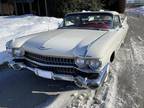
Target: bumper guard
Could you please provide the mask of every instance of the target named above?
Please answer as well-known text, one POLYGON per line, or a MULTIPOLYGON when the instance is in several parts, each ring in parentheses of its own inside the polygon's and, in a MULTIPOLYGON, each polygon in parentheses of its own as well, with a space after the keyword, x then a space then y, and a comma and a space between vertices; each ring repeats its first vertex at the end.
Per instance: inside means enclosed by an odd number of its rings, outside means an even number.
POLYGON ((90 79, 84 78, 80 76, 76 77, 74 77, 71 75, 58 74, 54 74, 53 72, 41 70, 40 69, 32 68, 27 66, 22 63, 17 63, 13 61, 10 61, 9 64, 9 66, 13 68, 15 70, 20 70, 24 68, 28 69, 28 70, 32 71, 37 75, 44 78, 56 80, 60 80, 71 81, 75 82, 76 85, 83 88, 89 88, 93 89, 98 87, 102 85, 108 73, 109 69, 109 64, 105 65, 104 67, 99 74, 98 78, 96 79, 90 79))

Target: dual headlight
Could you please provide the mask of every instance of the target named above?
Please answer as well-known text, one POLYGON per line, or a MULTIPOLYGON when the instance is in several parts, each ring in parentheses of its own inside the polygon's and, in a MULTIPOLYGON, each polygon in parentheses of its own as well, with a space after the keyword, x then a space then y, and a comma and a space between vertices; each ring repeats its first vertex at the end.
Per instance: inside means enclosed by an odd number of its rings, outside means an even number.
POLYGON ((18 49, 13 49, 12 53, 13 51, 13 56, 16 57, 22 57, 23 55, 23 51, 22 53, 21 49, 17 48, 18 49))
POLYGON ((101 62, 97 59, 88 59, 80 58, 76 58, 75 62, 78 67, 81 68, 89 67, 90 69, 94 70, 98 69, 101 65, 101 62))
POLYGON ((21 49, 19 48, 12 48, 12 44, 13 40, 11 40, 7 42, 6 45, 6 49, 7 53, 8 53, 14 56, 15 57, 22 57, 23 55, 23 53, 21 49))
POLYGON ((7 42, 6 45, 6 52, 10 54, 12 54, 12 40, 11 40, 7 42))

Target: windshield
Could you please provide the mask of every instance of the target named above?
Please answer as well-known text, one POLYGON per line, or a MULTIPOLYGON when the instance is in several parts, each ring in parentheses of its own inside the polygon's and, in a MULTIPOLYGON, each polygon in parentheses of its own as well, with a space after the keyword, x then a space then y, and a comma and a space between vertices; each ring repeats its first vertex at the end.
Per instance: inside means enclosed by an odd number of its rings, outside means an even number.
POLYGON ((99 13, 84 13, 80 14, 71 14, 67 15, 64 19, 64 23, 63 27, 68 28, 85 28, 92 29, 90 28, 95 29, 112 29, 113 27, 113 18, 111 14, 99 13))

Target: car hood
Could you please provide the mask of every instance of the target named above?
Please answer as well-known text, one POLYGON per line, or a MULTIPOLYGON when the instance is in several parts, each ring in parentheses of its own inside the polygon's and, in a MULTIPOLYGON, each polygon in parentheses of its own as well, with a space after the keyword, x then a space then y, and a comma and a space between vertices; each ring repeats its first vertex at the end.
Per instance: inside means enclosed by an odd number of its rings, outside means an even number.
POLYGON ((35 36, 30 36, 33 37, 29 39, 24 43, 23 48, 28 51, 35 53, 38 53, 42 55, 49 55, 66 56, 71 56, 76 55, 81 56, 85 54, 88 47, 90 45, 98 39, 102 37, 107 31, 91 30, 73 29, 60 29, 56 30, 48 32, 39 33, 39 35, 35 36))

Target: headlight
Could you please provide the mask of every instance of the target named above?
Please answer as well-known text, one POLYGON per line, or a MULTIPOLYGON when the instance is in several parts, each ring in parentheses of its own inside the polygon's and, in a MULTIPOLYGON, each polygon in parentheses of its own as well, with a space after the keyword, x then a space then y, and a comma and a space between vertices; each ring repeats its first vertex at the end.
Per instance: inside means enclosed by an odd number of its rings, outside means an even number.
POLYGON ((81 58, 77 58, 75 61, 76 65, 80 68, 88 68, 88 67, 94 71, 100 67, 101 66, 101 62, 97 59, 87 59, 81 58))
POLYGON ((6 52, 10 54, 12 54, 12 40, 11 40, 7 42, 6 45, 6 52))
POLYGON ((16 57, 21 57, 23 54, 21 50, 19 49, 13 49, 13 55, 16 57))
POLYGON ((12 49, 6 49, 6 52, 11 55, 12 53, 12 49))
POLYGON ((95 59, 90 59, 92 60, 88 60, 88 65, 92 70, 96 70, 97 69, 101 66, 101 62, 99 60, 95 59))
POLYGON ((76 58, 75 62, 77 66, 81 68, 85 67, 85 59, 81 58, 76 58))

